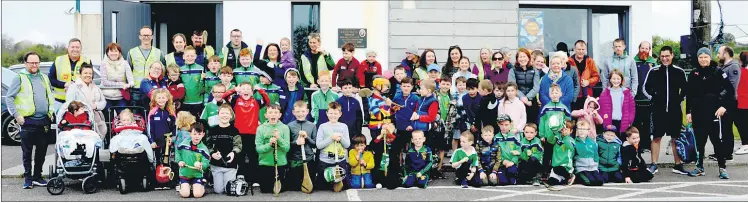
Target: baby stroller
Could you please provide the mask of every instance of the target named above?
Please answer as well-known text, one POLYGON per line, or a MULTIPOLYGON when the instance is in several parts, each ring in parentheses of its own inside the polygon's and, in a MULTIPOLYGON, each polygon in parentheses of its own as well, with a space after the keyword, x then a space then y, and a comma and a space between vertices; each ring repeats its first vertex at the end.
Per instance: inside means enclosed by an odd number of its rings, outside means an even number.
POLYGON ((130 106, 124 107, 110 107, 109 111, 109 115, 112 119, 111 126, 112 129, 109 135, 109 149, 111 153, 110 159, 113 166, 113 175, 117 188, 121 194, 125 194, 133 188, 133 184, 137 183, 144 192, 150 189, 150 181, 153 175, 155 158, 148 139, 150 136, 146 132, 145 128, 146 124, 143 115, 146 113, 144 107, 130 106), (123 126, 119 116, 114 114, 125 109, 130 109, 133 113, 135 126, 123 126))
MULTIPOLYGON (((55 164, 51 165, 49 171, 50 180, 47 187, 47 191, 53 195, 59 195, 65 190, 66 186, 64 180, 65 178, 77 180, 82 180, 82 188, 84 193, 88 194, 97 192, 99 188, 98 171, 101 167, 99 160, 99 150, 103 144, 100 136, 94 130, 88 130, 95 126, 95 120, 93 114, 93 110, 87 105, 82 105, 85 111, 89 116, 86 124, 70 123, 63 124, 63 128, 67 129, 72 127, 74 129, 63 131, 61 127, 56 129, 55 160, 55 164), (87 128, 86 130, 76 129, 74 128, 87 128)), ((62 105, 56 116, 57 121, 62 121, 70 101, 62 105)))

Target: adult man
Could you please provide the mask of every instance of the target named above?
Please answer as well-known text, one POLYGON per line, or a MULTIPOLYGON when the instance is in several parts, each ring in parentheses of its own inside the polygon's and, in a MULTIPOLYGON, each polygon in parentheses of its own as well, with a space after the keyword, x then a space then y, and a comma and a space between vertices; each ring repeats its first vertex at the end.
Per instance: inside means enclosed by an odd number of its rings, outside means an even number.
MULTIPOLYGON (((656 164, 659 158, 660 144, 662 137, 666 134, 670 136, 672 145, 675 146, 675 140, 680 135, 680 131, 682 124, 682 111, 681 104, 685 97, 686 89, 686 74, 681 68, 672 64, 673 52, 671 46, 665 46, 660 49, 660 57, 662 64, 649 70, 642 86, 644 95, 652 101, 652 113, 654 129, 653 138, 651 145, 651 157, 652 162, 647 169, 654 174, 658 171, 656 164)), ((676 165, 671 172, 685 175, 689 173, 685 169, 677 153, 675 147, 672 147, 674 160, 676 165)))
POLYGON ((625 52, 626 47, 624 39, 617 38, 619 39, 614 40, 614 55, 609 59, 604 61, 601 67, 600 74, 603 88, 609 87, 608 76, 613 69, 617 69, 623 73, 624 73, 624 87, 629 88, 632 94, 636 95, 638 88, 638 73, 636 69, 635 63, 625 52))
MULTIPOLYGON (((640 131, 640 148, 646 150, 650 150, 651 138, 651 101, 644 95, 643 91, 638 91, 635 96, 636 104, 636 114, 633 125, 640 131)), ((645 78, 650 69, 657 65, 656 59, 650 55, 651 45, 648 41, 642 41, 639 46, 639 53, 633 58, 636 64, 638 76, 638 89, 643 90, 642 86, 645 80, 645 78)))
POLYGON ((23 188, 30 189, 35 185, 40 186, 46 186, 47 182, 41 176, 42 170, 47 148, 47 132, 51 122, 53 109, 53 95, 49 85, 50 81, 48 77, 39 72, 40 58, 38 54, 34 52, 28 52, 23 58, 26 69, 19 72, 19 74, 13 78, 12 83, 9 87, 5 101, 8 111, 16 120, 21 127, 20 135, 25 182, 23 188), (32 151, 35 146, 33 174, 31 165, 32 157, 32 151))
POLYGON ((242 32, 238 29, 233 29, 230 33, 231 40, 226 46, 222 48, 222 53, 221 51, 223 61, 222 62, 222 66, 228 66, 234 68, 234 69, 240 66, 239 59, 239 54, 242 48, 248 48, 248 45, 242 41, 242 32))
POLYGON ((207 59, 215 54, 215 51, 213 47, 207 44, 207 31, 194 30, 191 39, 193 46, 196 50, 197 57, 196 59, 196 63, 203 66, 207 68, 207 59))
MULTIPOLYGON (((724 149, 723 154, 728 162, 729 161, 733 160, 733 156, 734 140, 732 128, 734 120, 734 116, 733 112, 735 112, 738 106, 729 106, 725 108, 727 110, 721 118, 721 122, 723 123, 721 144, 717 143, 712 143, 715 149, 724 149)), ((718 51, 719 67, 727 76, 727 78, 731 83, 737 94, 737 88, 740 78, 740 65, 738 61, 733 59, 734 55, 734 50, 728 46, 722 46, 718 51)), ((711 154, 707 156, 710 159, 716 160, 715 154, 711 154)), ((745 145, 740 148, 746 147, 745 145)))
POLYGON ((592 58, 588 56, 586 50, 587 46, 586 42, 582 40, 577 40, 574 46, 575 51, 574 56, 568 58, 568 62, 571 66, 575 66, 580 74, 579 81, 580 88, 581 88, 577 97, 576 102, 572 105, 572 109, 583 109, 583 105, 586 97, 588 96, 593 96, 593 87, 600 81, 600 76, 596 66, 595 62, 592 58))
POLYGON ((66 101, 66 91, 69 86, 74 83, 75 79, 77 79, 79 75, 79 69, 83 63, 91 63, 91 60, 84 56, 81 56, 82 45, 80 39, 74 38, 69 41, 67 50, 68 54, 56 57, 48 73, 48 77, 54 90, 55 110, 66 101))
POLYGON ((165 65, 165 57, 159 48, 152 47, 153 31, 149 26, 143 26, 139 31, 139 37, 141 44, 137 47, 132 48, 128 51, 127 60, 133 71, 133 76, 135 80, 135 87, 133 91, 131 91, 132 95, 132 101, 137 102, 143 101, 138 93, 141 81, 147 76, 149 67, 154 63, 159 62, 165 65))

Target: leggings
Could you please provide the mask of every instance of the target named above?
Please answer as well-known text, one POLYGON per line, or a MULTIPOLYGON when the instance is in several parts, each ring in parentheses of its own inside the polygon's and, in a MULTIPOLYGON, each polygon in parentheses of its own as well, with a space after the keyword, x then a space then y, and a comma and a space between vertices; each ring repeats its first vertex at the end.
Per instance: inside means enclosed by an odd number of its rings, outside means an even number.
POLYGON ((615 170, 617 171, 607 172, 600 172, 602 176, 603 180, 603 182, 607 183, 612 182, 616 183, 620 183, 624 182, 624 179, 622 174, 620 170, 615 170))
POLYGON ((552 168, 551 166, 551 162, 553 153, 553 149, 554 145, 553 143, 549 143, 548 144, 547 139, 545 143, 543 143, 543 148, 547 150, 545 150, 543 151, 542 170, 543 173, 548 174, 550 173, 552 168))
POLYGON ((651 102, 647 101, 636 101, 635 117, 634 122, 632 125, 636 127, 640 132, 640 141, 639 145, 641 149, 651 149, 651 131, 652 123, 651 102))
POLYGON ((632 182, 636 183, 643 182, 648 182, 654 177, 652 173, 645 169, 643 169, 639 170, 633 171, 631 178, 632 182))
POLYGON ((586 186, 602 186, 604 182, 604 178, 602 176, 599 171, 595 170, 596 171, 582 171, 577 173, 576 176, 577 176, 576 181, 581 183, 586 186))

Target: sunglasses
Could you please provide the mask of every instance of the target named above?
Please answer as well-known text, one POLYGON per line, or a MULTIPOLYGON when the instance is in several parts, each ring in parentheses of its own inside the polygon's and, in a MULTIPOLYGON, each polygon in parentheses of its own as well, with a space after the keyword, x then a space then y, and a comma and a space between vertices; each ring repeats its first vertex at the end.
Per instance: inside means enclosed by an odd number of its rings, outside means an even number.
POLYGON ((493 61, 500 61, 505 59, 502 57, 500 58, 492 58, 493 61))
POLYGON ((454 46, 450 46, 449 49, 460 48, 459 45, 452 45, 454 46))

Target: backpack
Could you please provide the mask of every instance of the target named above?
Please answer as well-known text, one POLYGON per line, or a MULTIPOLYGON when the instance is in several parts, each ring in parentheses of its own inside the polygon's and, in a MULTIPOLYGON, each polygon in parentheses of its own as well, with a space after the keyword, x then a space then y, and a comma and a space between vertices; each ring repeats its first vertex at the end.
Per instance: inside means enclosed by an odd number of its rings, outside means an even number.
POLYGON ((697 150, 695 137, 693 131, 691 124, 688 124, 681 129, 681 136, 675 140, 676 150, 678 155, 683 162, 684 163, 690 163, 698 160, 700 155, 697 150))

